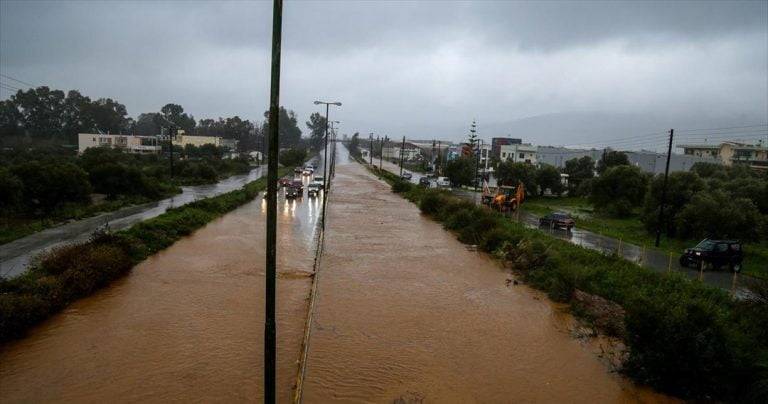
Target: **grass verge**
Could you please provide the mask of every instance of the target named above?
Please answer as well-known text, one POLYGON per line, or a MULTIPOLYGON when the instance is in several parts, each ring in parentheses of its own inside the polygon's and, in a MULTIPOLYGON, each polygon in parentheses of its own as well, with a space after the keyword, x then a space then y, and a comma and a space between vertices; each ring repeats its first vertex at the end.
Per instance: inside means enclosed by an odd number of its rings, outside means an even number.
MULTIPOLYGON (((218 217, 254 199, 266 186, 267 181, 265 177, 247 184, 243 188, 214 197, 202 199, 174 209, 170 209, 161 215, 137 224, 126 230, 111 234, 96 234, 86 243, 70 245, 51 250, 40 257, 26 273, 13 279, 0 279, 0 342, 22 337, 28 329, 61 310, 79 298, 89 295, 127 273, 133 266, 218 217)), ((281 168, 277 175, 282 176, 292 171, 292 168, 281 168)))
POLYGON ((677 273, 657 273, 615 256, 607 256, 555 238, 508 220, 495 212, 439 190, 421 188, 399 179, 395 174, 368 167, 392 185, 392 191, 417 204, 422 212, 456 233, 459 241, 476 245, 486 252, 493 254, 518 273, 529 284, 546 292, 553 300, 570 304, 575 315, 583 315, 573 297, 577 290, 601 297, 624 308, 622 326, 612 330, 613 335, 623 340, 627 348, 627 354, 622 364, 624 373, 638 382, 686 399, 743 402, 768 402, 768 296, 768 286, 756 287, 756 295, 749 300, 737 301, 721 290, 689 279, 677 273))

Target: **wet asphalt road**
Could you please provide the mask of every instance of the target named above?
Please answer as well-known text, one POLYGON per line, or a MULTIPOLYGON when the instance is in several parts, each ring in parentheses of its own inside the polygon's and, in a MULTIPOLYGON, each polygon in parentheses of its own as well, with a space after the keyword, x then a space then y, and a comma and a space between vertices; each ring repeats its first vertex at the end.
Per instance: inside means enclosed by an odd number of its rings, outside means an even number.
MULTIPOLYGON (((524 207, 519 216, 510 216, 514 220, 518 220, 530 228, 538 229, 548 233, 552 236, 605 254, 617 254, 644 267, 660 272, 675 271, 683 274, 692 279, 697 279, 730 292, 739 298, 749 294, 746 285, 754 278, 743 274, 735 274, 728 271, 699 271, 695 269, 683 267, 679 264, 679 254, 670 254, 662 251, 626 243, 616 239, 581 229, 575 228, 570 231, 539 226, 539 217, 524 211, 524 207)), ((452 193, 479 204, 480 196, 468 190, 459 190, 454 189, 452 193)), ((384 161, 381 167, 398 175, 400 171, 397 165, 384 161)), ((416 172, 412 172, 411 182, 417 184, 422 175, 416 172)), ((373 163, 377 163, 376 158, 373 163)))

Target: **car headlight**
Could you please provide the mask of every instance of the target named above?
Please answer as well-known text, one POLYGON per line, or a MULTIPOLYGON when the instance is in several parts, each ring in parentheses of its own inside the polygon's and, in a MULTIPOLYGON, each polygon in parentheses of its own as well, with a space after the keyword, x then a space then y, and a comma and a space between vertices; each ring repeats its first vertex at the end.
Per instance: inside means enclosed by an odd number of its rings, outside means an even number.
POLYGON ((697 252, 699 251, 695 252, 695 255, 700 256, 701 254, 701 252, 697 252))

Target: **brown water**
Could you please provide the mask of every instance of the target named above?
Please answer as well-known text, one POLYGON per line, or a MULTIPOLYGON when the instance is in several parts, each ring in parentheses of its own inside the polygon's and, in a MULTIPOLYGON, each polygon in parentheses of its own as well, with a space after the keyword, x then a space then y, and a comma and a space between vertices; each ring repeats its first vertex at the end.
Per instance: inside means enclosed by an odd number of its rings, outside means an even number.
MULTIPOLYGON (((347 153, 342 149, 329 213, 326 252, 322 262, 304 388, 304 402, 390 402, 394 400, 438 402, 664 402, 670 399, 638 387, 611 372, 596 354, 594 345, 572 338, 573 319, 553 305, 543 295, 524 286, 506 286, 507 275, 496 262, 463 246, 436 223, 421 217, 414 206, 395 195, 358 165, 344 163, 347 153)), ((130 275, 91 297, 81 300, 32 331, 29 337, 0 348, 0 402, 134 402, 138 401, 261 402, 262 384, 264 233, 262 198, 210 224, 136 267, 130 275)), ((321 200, 306 199, 293 202, 279 201, 278 354, 278 401, 291 402, 311 282, 314 238, 321 200)))
POLYGON ((615 374, 596 356, 593 345, 580 342, 571 336, 572 318, 554 306, 541 294, 524 286, 506 286, 507 275, 496 262, 479 253, 469 251, 438 224, 421 216, 415 206, 393 194, 358 164, 339 164, 329 207, 325 252, 318 279, 318 298, 311 337, 304 394, 304 402, 391 402, 400 399, 410 402, 662 402, 670 399, 634 385, 615 374))
MULTIPOLYGON (((259 196, 255 201, 219 219, 134 268, 131 274, 105 290, 73 304, 65 311, 33 330, 27 338, 7 345, 0 350, 0 402, 93 402, 184 401, 259 402, 263 397, 264 247, 265 242, 263 200, 259 196)), ((314 254, 313 238, 320 200, 305 198, 296 202, 278 201, 278 266, 278 396, 281 402, 290 402, 305 320, 314 254)))

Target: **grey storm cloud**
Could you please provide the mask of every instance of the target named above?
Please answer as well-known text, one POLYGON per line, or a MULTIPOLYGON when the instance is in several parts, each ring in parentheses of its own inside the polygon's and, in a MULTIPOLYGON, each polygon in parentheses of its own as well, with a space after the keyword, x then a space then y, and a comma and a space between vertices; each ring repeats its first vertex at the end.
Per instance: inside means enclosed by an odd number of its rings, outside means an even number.
MULTIPOLYGON (((768 1, 688 2, 459 2, 289 1, 285 4, 281 104, 295 110, 303 122, 315 109, 313 99, 339 99, 345 105, 334 114, 342 123, 342 132, 385 133, 392 136, 461 138, 473 118, 480 121, 480 133, 487 136, 513 134, 539 142, 567 145, 576 135, 587 141, 618 130, 627 135, 671 125, 721 125, 765 123, 768 119, 768 1), (569 117, 586 112, 591 119, 578 119, 578 133, 563 133, 569 117), (602 114, 618 126, 588 125, 602 114), (554 124, 523 125, 533 119, 554 124)), ((64 89, 77 89, 92 97, 112 97, 127 105, 130 115, 157 110, 167 102, 177 102, 198 118, 235 115, 260 120, 268 102, 271 2, 151 2, 85 1, 81 2, 1 1, 0 6, 0 70, 7 75, 35 84, 64 89)))

